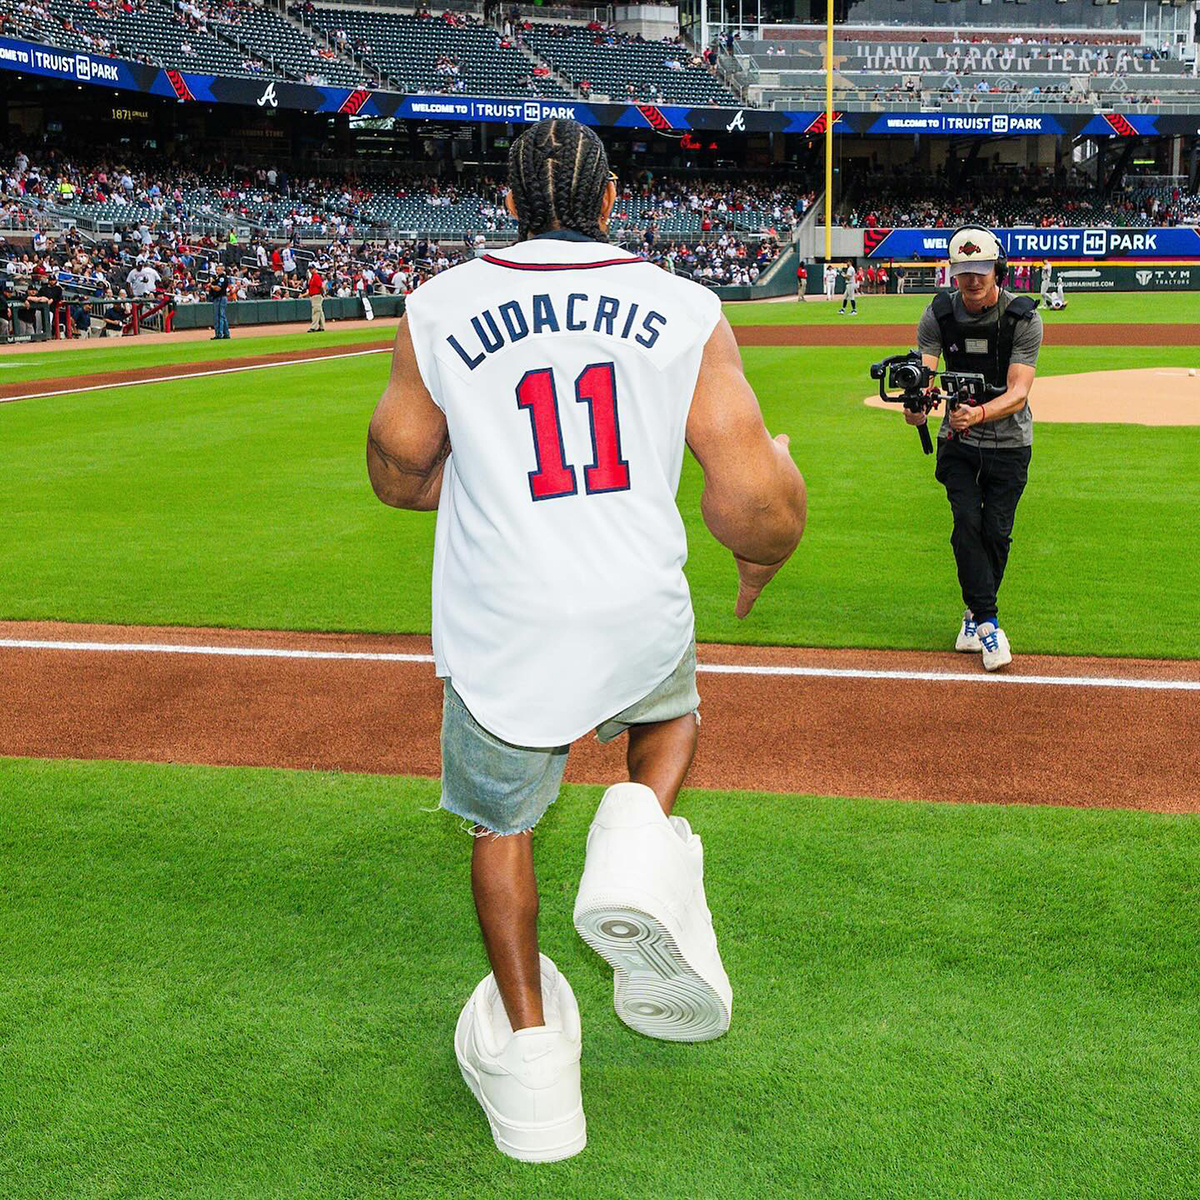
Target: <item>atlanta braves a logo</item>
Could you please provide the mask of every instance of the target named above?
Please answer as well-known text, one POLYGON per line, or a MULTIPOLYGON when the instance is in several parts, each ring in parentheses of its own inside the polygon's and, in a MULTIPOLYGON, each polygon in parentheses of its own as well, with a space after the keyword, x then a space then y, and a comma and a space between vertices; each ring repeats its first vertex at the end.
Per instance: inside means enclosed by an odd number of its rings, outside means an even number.
POLYGON ((744 110, 739 109, 734 117, 726 126, 726 131, 731 132, 735 130, 745 131, 744 114, 744 110))
POLYGON ((267 106, 274 107, 278 107, 278 100, 276 96, 275 86, 275 82, 271 81, 267 86, 262 96, 258 99, 257 104, 260 107, 267 106))

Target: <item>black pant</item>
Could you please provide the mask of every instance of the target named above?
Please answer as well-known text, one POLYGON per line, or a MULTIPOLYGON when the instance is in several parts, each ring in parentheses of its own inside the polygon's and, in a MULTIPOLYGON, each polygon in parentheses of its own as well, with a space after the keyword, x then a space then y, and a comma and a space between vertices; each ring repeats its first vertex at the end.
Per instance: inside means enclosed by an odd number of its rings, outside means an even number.
POLYGON ((997 596, 1007 564, 1017 504, 1027 482, 1031 447, 991 450, 965 445, 956 440, 938 442, 936 477, 945 487, 953 515, 952 545, 964 602, 979 623, 997 618, 997 596))

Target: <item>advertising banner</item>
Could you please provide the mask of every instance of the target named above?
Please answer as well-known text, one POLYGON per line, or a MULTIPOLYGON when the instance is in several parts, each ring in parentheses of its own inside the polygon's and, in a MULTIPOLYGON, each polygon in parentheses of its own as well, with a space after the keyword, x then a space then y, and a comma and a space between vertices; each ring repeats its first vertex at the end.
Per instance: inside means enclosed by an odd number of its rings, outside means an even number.
POLYGON ((1028 112, 1008 113, 903 112, 905 113, 862 114, 869 122, 863 132, 875 134, 922 134, 940 136, 1021 136, 1047 134, 1060 135, 1067 131, 1059 117, 1028 112))
MULTIPOLYGON (((1010 259, 1094 259, 1098 261, 1111 261, 1123 258, 1176 260, 1194 259, 1200 262, 1200 231, 1191 226, 1153 229, 1136 228, 1019 228, 994 230, 1010 259)), ((936 229, 864 229, 864 252, 869 259, 945 259, 953 228, 936 229)))
POLYGON ((1161 291, 1200 290, 1200 266, 1174 265, 1169 267, 1129 266, 1106 265, 1079 267, 1064 267, 1056 271, 1054 278, 1060 281, 1064 290, 1161 291))

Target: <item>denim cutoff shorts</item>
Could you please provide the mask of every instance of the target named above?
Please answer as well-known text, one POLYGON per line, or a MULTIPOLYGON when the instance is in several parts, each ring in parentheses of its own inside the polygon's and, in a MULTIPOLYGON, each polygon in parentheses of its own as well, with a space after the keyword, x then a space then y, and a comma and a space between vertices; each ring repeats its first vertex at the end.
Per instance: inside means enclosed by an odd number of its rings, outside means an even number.
MULTIPOLYGON (((487 831, 501 835, 521 834, 533 828, 557 796, 567 761, 569 746, 535 748, 513 745, 491 734, 476 721, 454 688, 451 679, 445 679, 441 740, 442 762, 442 808, 487 831)), ((700 700, 696 685, 696 658, 694 641, 671 674, 647 695, 597 727, 596 736, 603 744, 613 740, 633 725, 661 723, 698 711, 700 700)))

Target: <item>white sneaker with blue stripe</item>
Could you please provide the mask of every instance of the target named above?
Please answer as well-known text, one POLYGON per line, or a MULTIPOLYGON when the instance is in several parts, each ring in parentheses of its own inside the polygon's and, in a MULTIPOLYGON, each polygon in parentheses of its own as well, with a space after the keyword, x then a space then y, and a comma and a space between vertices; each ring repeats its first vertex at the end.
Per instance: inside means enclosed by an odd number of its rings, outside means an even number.
POLYGON ((964 611, 961 627, 956 641, 955 650, 959 652, 972 652, 977 653, 981 651, 983 647, 978 635, 976 623, 972 612, 969 608, 964 611))
POLYGON ((1011 663, 1012 655, 1009 642, 1003 630, 993 621, 986 621, 978 625, 978 636, 982 646, 984 668, 988 671, 994 671, 1011 663))

